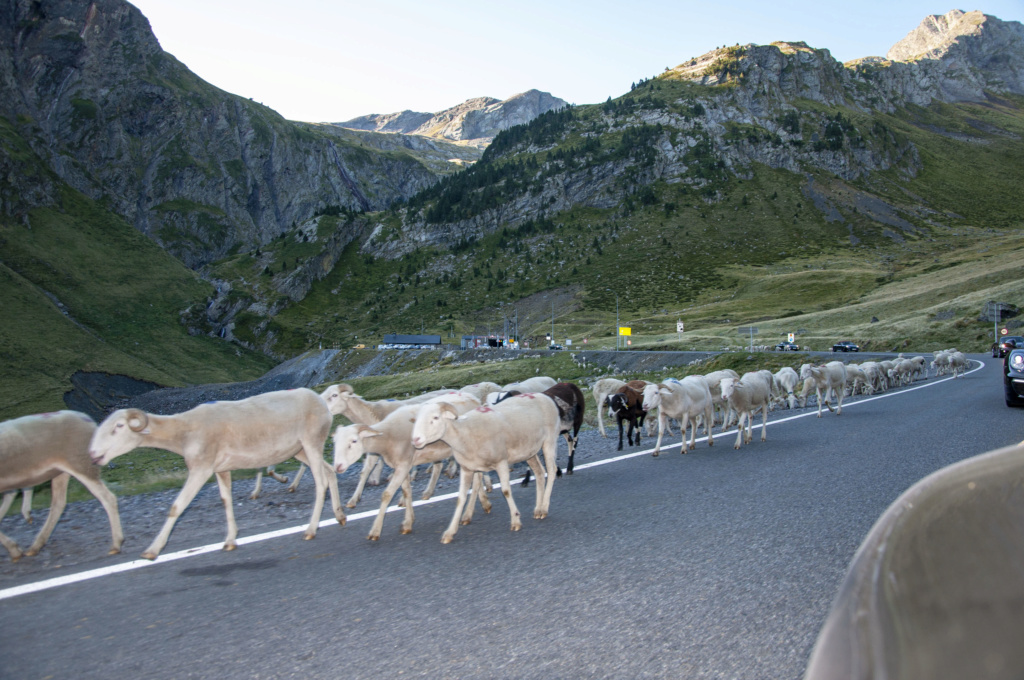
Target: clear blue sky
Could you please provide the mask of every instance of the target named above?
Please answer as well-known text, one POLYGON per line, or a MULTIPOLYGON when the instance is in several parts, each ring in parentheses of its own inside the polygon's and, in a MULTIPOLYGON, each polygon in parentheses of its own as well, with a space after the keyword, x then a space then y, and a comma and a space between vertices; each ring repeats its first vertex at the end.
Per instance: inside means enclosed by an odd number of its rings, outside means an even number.
MULTIPOLYGON (((827 48, 840 61, 883 54, 929 14, 944 14, 955 7, 913 0, 834 2, 830 0, 747 0, 729 3, 641 0, 631 2, 523 0, 511 3, 482 0, 381 0, 353 2, 346 0, 133 0, 147 18, 162 46, 205 80, 225 90, 264 103, 290 119, 319 122, 348 120, 359 115, 410 110, 435 112, 481 95, 503 99, 534 87, 577 104, 595 103, 628 91, 630 84, 722 45, 802 40, 814 47, 827 48)), ((990 0, 985 7, 958 7, 966 11, 977 9, 1005 20, 1024 21, 1024 0, 990 0)))

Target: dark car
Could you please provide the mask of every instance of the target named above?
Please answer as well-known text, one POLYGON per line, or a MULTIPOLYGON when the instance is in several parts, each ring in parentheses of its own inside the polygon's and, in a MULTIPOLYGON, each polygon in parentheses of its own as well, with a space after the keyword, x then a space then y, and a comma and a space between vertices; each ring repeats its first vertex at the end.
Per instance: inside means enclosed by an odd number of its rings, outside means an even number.
POLYGON ((1024 349, 1024 337, 1020 336, 1003 336, 998 343, 993 345, 992 350, 992 356, 1002 358, 1006 356, 1008 352, 1014 349, 1024 349))
POLYGON ((1024 349, 1011 349, 1004 359, 1004 381, 1005 399, 1007 406, 1016 407, 1024 406, 1024 349))
POLYGON ((564 346, 557 344, 551 344, 549 347, 550 350, 562 350, 564 346))
POLYGON ((799 351, 800 347, 795 343, 787 341, 783 341, 776 345, 775 348, 776 351, 799 351))
POLYGON ((860 349, 858 345, 849 341, 842 341, 832 345, 832 352, 859 352, 860 349))

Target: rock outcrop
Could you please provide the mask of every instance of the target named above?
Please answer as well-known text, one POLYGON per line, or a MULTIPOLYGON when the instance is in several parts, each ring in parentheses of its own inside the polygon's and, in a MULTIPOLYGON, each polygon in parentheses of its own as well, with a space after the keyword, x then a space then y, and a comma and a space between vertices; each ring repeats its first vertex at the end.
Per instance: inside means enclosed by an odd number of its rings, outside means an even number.
MULTIPOLYGON (((144 15, 124 0, 6 2, 0 9, 0 113, 9 123, 8 139, 23 143, 64 183, 106 204, 191 267, 198 267, 238 247, 249 248, 262 244, 331 205, 356 210, 380 210, 434 183, 438 176, 409 153, 382 153, 319 131, 316 127, 289 122, 263 105, 222 91, 201 80, 160 47, 144 15)), ((30 208, 53 201, 53 191, 42 182, 37 190, 2 197, 7 215, 21 221, 30 208)), ((8 145, 0 155, 0 170, 16 172, 18 155, 8 145)))
POLYGON ((485 147, 500 131, 513 126, 527 123, 544 113, 566 107, 566 102, 545 92, 530 90, 511 97, 504 101, 488 97, 473 98, 456 106, 434 114, 407 111, 391 114, 374 114, 335 124, 350 129, 423 136, 464 142, 479 147, 485 147))

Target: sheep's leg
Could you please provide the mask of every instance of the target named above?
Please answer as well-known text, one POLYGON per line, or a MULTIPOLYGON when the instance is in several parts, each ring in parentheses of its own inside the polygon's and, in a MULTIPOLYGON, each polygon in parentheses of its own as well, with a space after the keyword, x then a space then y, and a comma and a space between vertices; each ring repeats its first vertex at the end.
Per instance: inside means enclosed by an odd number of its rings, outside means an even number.
POLYGON ((464 468, 460 468, 460 486, 458 494, 457 503, 452 518, 448 527, 442 536, 441 540, 442 544, 447 544, 451 542, 458 530, 460 517, 463 513, 466 501, 466 496, 470 486, 470 478, 472 473, 464 468))
POLYGON ((790 410, 795 410, 796 406, 796 398, 794 393, 791 389, 788 393, 788 404, 790 410))
POLYGON ((607 438, 602 416, 605 407, 604 407, 603 403, 605 396, 602 394, 599 399, 595 394, 595 399, 597 402, 597 419, 600 433, 602 437, 607 438))
POLYGON ((535 455, 526 461, 528 465, 533 472, 537 479, 536 490, 536 497, 534 515, 534 519, 542 519, 547 516, 547 512, 543 506, 545 481, 544 483, 544 470, 540 463, 538 455, 535 455))
POLYGON ((165 545, 178 518, 188 506, 205 483, 213 473, 213 469, 207 468, 190 470, 184 485, 170 508, 167 518, 161 530, 147 549, 140 556, 145 559, 155 560, 165 545))
POLYGON ((660 453, 660 448, 667 423, 666 422, 667 419, 664 413, 659 408, 658 429, 658 437, 651 457, 658 457, 660 453))
POLYGON ((841 389, 837 399, 837 407, 836 414, 841 416, 842 412, 843 396, 841 389))
MULTIPOLYGON (((295 492, 304 473, 307 467, 303 464, 300 464, 300 467, 296 473, 294 478, 292 482, 289 486, 287 490, 290 494, 295 492)), ((277 481, 288 482, 287 478, 284 478, 277 481)))
POLYGON ((578 431, 571 437, 567 432, 566 435, 568 458, 567 467, 565 473, 567 475, 572 475, 574 466, 574 457, 575 451, 578 441, 578 431))
POLYGON ((267 466, 266 473, 276 481, 280 483, 288 483, 288 477, 282 475, 276 472, 275 466, 267 466))
POLYGON ((746 425, 744 439, 745 444, 750 444, 752 441, 752 429, 754 413, 754 409, 750 409, 752 410, 747 411, 746 418, 746 425))
POLYGON ((12 505, 15 498, 18 492, 17 490, 12 490, 3 493, 2 501, 0 501, 0 519, 4 518, 12 505))
POLYGON ((262 468, 257 471, 255 486, 253 490, 249 496, 249 499, 254 500, 258 499, 260 497, 262 489, 262 480, 264 472, 262 468))
POLYGON ((822 413, 821 409, 822 403, 822 397, 820 388, 816 387, 815 389, 816 393, 817 403, 817 417, 820 418, 822 417, 822 413))
POLYGON ((764 442, 766 441, 766 430, 768 414, 768 409, 767 404, 762 406, 762 426, 761 441, 764 442))
MULTIPOLYGON (((556 457, 557 453, 557 435, 553 435, 548 438, 542 446, 547 470, 547 478, 544 480, 542 516, 538 516, 535 511, 535 518, 540 519, 546 517, 549 511, 553 485, 556 477, 557 465, 556 457)), ((538 486, 542 480, 538 474, 538 486)))
POLYGON ((346 524, 346 517, 342 508, 340 500, 340 491, 338 487, 337 474, 334 468, 325 460, 323 460, 323 469, 331 499, 332 510, 338 523, 343 526, 346 524))
MULTIPOLYGON (((370 540, 379 540, 387 510, 396 491, 401 487, 404 494, 405 486, 408 481, 409 464, 403 462, 395 470, 389 483, 382 493, 379 510, 367 537, 370 540)), ((402 525, 401 534, 411 533, 412 521, 412 505, 410 501, 406 503, 405 517, 402 525)))
POLYGON ((97 470, 97 478, 95 479, 82 475, 75 475, 76 479, 84 485, 90 493, 97 498, 106 512, 111 529, 112 537, 111 547, 107 554, 111 555, 120 554, 124 538, 119 516, 117 498, 103 483, 100 479, 97 470))
POLYGON ((371 470, 367 483, 371 486, 377 486, 381 484, 381 479, 384 467, 383 461, 378 456, 377 460, 371 470))
MULTIPOLYGON (((317 532, 326 492, 326 482, 324 478, 325 466, 322 456, 323 442, 316 446, 303 441, 303 450, 296 454, 296 458, 308 465, 313 476, 315 487, 315 495, 313 508, 310 521, 304 533, 304 540, 314 539, 317 532)), ((344 520, 339 518, 339 523, 344 525, 344 520)))
MULTIPOLYGON (((22 498, 21 513, 26 523, 32 523, 32 518, 31 514, 34 489, 31 485, 22 489, 22 498)), ((2 517, 3 513, 0 513, 0 517, 2 517)))
MULTIPOLYGON (((482 483, 484 473, 478 472, 474 472, 472 485, 464 512, 460 520, 460 525, 467 525, 471 523, 478 498, 487 498, 483 492, 482 483)), ((490 512, 490 503, 488 499, 486 502, 487 512, 490 512)))
MULTIPOLYGON (((712 428, 706 424, 705 430, 707 437, 709 447, 712 447, 714 443, 713 438, 712 428)), ((713 407, 708 406, 705 411, 705 415, 706 423, 709 422, 713 414, 713 407)))
POLYGON ((230 471, 224 471, 222 472, 217 472, 216 475, 220 496, 225 509, 228 529, 223 548, 224 551, 231 551, 236 549, 237 526, 234 514, 231 493, 231 476, 230 471))
POLYGON ((746 414, 745 412, 737 411, 738 415, 737 426, 737 437, 734 444, 734 449, 738 450, 741 448, 744 434, 744 430, 743 425, 746 414))
POLYGON ((355 508, 365 487, 368 478, 371 472, 376 465, 380 457, 375 454, 367 454, 363 466, 356 488, 352 496, 346 504, 347 508, 355 508))
MULTIPOLYGON (((511 490, 509 465, 506 459, 498 463, 496 470, 498 474, 502 492, 507 502, 509 508, 511 519, 511 531, 519 531, 522 527, 522 523, 520 517, 520 513, 514 500, 511 490)), ((539 477, 536 482, 539 490, 543 482, 539 477)))
POLYGON ((46 543, 56 524, 59 520, 65 508, 68 484, 70 479, 70 473, 63 472, 52 479, 51 484, 51 501, 49 513, 43 526, 33 543, 24 553, 27 557, 36 555, 46 543))
POLYGON ((487 494, 493 490, 490 475, 486 472, 476 473, 480 476, 481 482, 478 491, 475 496, 479 501, 484 512, 490 514, 492 506, 487 494))
POLYGON ((621 451, 623 448, 623 419, 619 418, 618 417, 619 438, 617 451, 621 451))
POLYGON ((1 532, 0 533, 0 544, 7 549, 10 555, 12 562, 16 562, 22 558, 23 554, 16 542, 1 532))
POLYGON ((454 478, 458 470, 458 466, 457 462, 454 457, 451 457, 445 473, 450 479, 454 478))
POLYGON ((431 476, 428 485, 421 498, 424 500, 431 498, 434 492, 442 470, 443 462, 437 462, 432 464, 431 476))

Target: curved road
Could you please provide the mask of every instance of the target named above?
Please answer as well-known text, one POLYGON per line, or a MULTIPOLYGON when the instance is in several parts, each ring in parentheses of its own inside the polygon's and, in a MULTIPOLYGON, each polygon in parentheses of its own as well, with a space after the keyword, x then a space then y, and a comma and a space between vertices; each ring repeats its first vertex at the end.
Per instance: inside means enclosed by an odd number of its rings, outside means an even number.
MULTIPOLYGON (((756 441, 736 452, 729 434, 682 457, 678 448, 587 467, 556 481, 550 518, 535 522, 526 511, 522 532, 509 532, 507 507, 496 492, 494 511, 460 530, 451 546, 438 543, 454 505, 451 500, 418 507, 414 534, 397 536, 399 518, 389 515, 381 542, 367 542, 368 519, 322 528, 314 542, 290 535, 242 546, 234 553, 213 552, 0 600, 0 676, 15 678, 378 678, 385 677, 472 678, 799 678, 851 557, 876 519, 907 487, 941 466, 1024 439, 1024 411, 1004 406, 998 361, 978 356, 986 366, 963 379, 926 382, 883 398, 849 401, 841 418, 827 412, 819 421, 812 410, 771 413, 767 442, 756 441)), ((224 527, 197 537, 180 522, 168 551, 219 540, 224 527)), ((602 458, 615 458, 614 442, 588 432, 580 445, 600 449, 602 458)), ((524 511, 532 508, 534 490, 515 488, 516 500, 524 511)))

